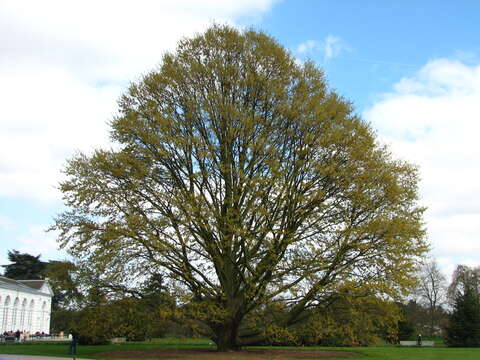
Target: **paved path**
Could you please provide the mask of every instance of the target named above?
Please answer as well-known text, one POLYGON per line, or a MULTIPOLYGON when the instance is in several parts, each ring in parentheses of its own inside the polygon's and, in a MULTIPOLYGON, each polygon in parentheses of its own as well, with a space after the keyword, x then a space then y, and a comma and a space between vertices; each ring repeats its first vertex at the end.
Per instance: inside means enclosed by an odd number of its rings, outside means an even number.
MULTIPOLYGON (((10 354, 0 354, 0 360, 5 360, 3 359, 12 360, 12 359, 19 360, 71 360, 75 358, 73 356, 67 357, 58 357, 42 356, 30 355, 10 354)), ((82 360, 90 360, 88 359, 83 359, 82 357, 82 360)))

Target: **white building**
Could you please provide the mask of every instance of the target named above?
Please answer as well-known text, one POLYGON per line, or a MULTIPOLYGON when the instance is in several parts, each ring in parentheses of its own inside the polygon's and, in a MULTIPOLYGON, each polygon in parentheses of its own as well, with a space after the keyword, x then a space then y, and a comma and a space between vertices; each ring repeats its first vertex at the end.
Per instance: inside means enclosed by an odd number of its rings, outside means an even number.
POLYGON ((7 331, 27 331, 32 334, 38 331, 46 334, 50 333, 51 300, 53 295, 51 288, 46 280, 15 280, 0 276, 0 333, 7 331))

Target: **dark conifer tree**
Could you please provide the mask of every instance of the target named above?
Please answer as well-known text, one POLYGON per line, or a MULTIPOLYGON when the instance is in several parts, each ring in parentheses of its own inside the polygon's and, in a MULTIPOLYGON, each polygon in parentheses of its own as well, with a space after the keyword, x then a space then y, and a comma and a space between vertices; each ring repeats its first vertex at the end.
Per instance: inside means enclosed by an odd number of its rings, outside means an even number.
POLYGON ((462 347, 476 347, 480 346, 480 307, 479 294, 474 291, 472 287, 466 287, 464 293, 458 293, 455 298, 453 311, 450 316, 450 320, 447 329, 446 341, 449 346, 462 347))
POLYGON ((44 279, 46 271, 47 263, 40 260, 40 255, 35 256, 25 253, 21 253, 17 250, 8 251, 7 257, 11 264, 6 265, 1 265, 5 268, 4 272, 4 276, 12 279, 21 280, 33 280, 44 279))

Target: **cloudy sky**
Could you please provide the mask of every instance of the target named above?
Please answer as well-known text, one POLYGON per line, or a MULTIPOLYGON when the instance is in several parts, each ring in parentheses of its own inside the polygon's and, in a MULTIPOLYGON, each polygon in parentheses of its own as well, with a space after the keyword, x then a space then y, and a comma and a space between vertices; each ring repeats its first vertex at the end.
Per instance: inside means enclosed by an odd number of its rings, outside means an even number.
POLYGON ((374 0, 261 0, 55 1, 0 0, 0 264, 6 264, 7 250, 15 249, 37 255, 41 253, 44 260, 64 258, 65 254, 57 249, 54 233, 45 233, 55 215, 62 210, 61 194, 55 189, 61 177, 61 168, 73 153, 108 145, 108 122, 116 112, 116 101, 129 83, 156 66, 164 52, 173 50, 178 39, 201 31, 214 22, 261 29, 275 37, 299 59, 312 59, 325 70, 330 86, 354 103, 357 112, 373 125, 381 140, 389 145, 396 156, 419 165, 422 179, 421 184, 422 204, 428 207, 425 219, 433 255, 448 276, 456 264, 480 265, 480 171, 479 163, 480 97, 480 29, 478 22, 480 2, 474 0, 450 1, 409 1, 385 2, 374 0))

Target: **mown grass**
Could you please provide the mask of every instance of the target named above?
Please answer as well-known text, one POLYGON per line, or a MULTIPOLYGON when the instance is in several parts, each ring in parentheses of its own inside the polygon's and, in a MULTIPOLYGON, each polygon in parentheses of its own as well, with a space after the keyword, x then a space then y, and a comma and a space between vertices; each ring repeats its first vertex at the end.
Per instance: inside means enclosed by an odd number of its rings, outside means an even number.
POLYGON ((167 337, 163 338, 157 338, 141 342, 143 344, 151 344, 174 345, 196 345, 209 346, 207 345, 212 344, 212 340, 211 340, 207 338, 174 338, 167 337))
MULTIPOLYGON (((350 351, 359 354, 359 359, 372 360, 476 360, 480 359, 480 348, 456 348, 436 347, 432 348, 424 347, 420 348, 414 347, 382 346, 376 347, 335 348, 331 347, 309 347, 304 349, 341 350, 350 351)), ((123 350, 137 350, 163 348, 181 348, 204 347, 211 347, 209 339, 179 339, 165 338, 139 343, 130 343, 115 345, 83 346, 78 346, 77 357, 82 358, 101 359, 94 354, 106 351, 123 350)), ((22 344, 0 344, 0 354, 38 355, 64 357, 68 357, 68 343, 24 343, 22 344)))

